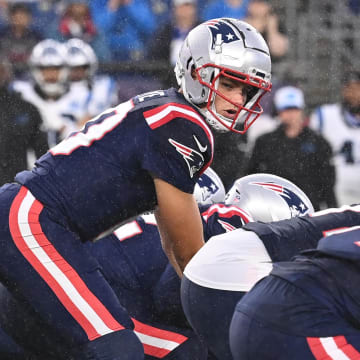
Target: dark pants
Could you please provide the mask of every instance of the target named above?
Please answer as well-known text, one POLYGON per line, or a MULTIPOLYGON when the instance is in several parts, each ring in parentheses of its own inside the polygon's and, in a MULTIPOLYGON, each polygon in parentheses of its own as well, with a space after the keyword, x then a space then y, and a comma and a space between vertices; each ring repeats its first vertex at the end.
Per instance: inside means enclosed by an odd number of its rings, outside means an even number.
MULTIPOLYGON (((16 184, 7 184, 0 188, 0 277, 2 282, 15 298, 26 305, 53 334, 69 353, 76 353, 76 359, 143 359, 143 347, 133 331, 133 323, 102 274, 97 262, 86 250, 77 234, 71 231, 61 217, 44 207, 26 188, 16 184), (127 348, 132 353, 127 355, 127 348)), ((47 337, 45 332, 42 336, 47 337)))
POLYGON ((236 291, 217 290, 200 286, 192 282, 183 275, 181 287, 181 298, 184 311, 189 322, 195 331, 208 347, 210 352, 219 360, 232 360, 229 343, 229 328, 235 306, 244 293, 236 291))
POLYGON ((324 291, 317 299, 314 294, 318 288, 312 288, 313 291, 307 292, 287 281, 275 276, 268 276, 259 282, 240 300, 235 309, 230 328, 230 345, 234 360, 250 360, 254 359, 271 360, 303 360, 360 359, 360 330, 355 328, 332 307, 331 294, 324 291), (329 301, 324 298, 327 294, 329 301))

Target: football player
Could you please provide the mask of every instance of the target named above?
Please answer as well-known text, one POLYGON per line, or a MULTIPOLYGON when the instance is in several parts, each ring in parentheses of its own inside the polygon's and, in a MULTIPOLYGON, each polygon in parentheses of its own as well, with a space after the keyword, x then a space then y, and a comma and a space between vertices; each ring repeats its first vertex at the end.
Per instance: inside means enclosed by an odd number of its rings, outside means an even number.
POLYGON ((357 180, 360 175, 360 129, 359 125, 360 111, 360 72, 359 67, 355 65, 354 69, 345 71, 341 91, 341 101, 330 104, 324 104, 316 108, 310 116, 310 127, 321 134, 327 140, 331 146, 334 154, 334 164, 336 171, 335 193, 339 204, 341 205, 357 203, 360 201, 360 191, 357 180))
POLYGON ((95 260, 82 243, 99 239, 130 218, 154 209, 164 251, 179 275, 193 256, 204 244, 201 218, 198 207, 192 193, 197 179, 211 163, 213 154, 213 128, 244 133, 262 111, 258 101, 271 87, 270 78, 271 62, 267 45, 256 29, 236 19, 221 18, 201 24, 190 32, 179 55, 176 71, 181 90, 160 90, 136 96, 128 101, 105 111, 85 124, 82 130, 69 136, 38 159, 34 169, 17 174, 14 183, 4 185, 0 191, 0 275, 9 291, 29 305, 61 340, 65 347, 64 358, 143 360, 143 346, 134 331, 134 325, 109 284, 100 271, 95 260))
MULTIPOLYGON (((319 212, 307 219, 299 219, 299 224, 294 224, 292 231, 287 231, 284 240, 290 242, 307 237, 315 242, 322 238, 314 250, 305 251, 291 261, 275 263, 272 272, 252 288, 237 304, 230 328, 230 344, 234 360, 255 359, 284 359, 305 360, 336 359, 360 359, 360 313, 359 270, 360 250, 359 245, 360 233, 359 226, 360 206, 343 206, 342 208, 319 212), (325 231, 330 228, 339 228, 334 231, 325 231)), ((262 230, 252 229, 249 234, 258 239, 263 239, 264 235, 270 240, 276 240, 276 235, 271 225, 263 224, 262 230)), ((277 260, 284 260, 281 256, 277 260)))
MULTIPOLYGON (((249 223, 237 230, 211 238, 190 261, 185 269, 182 280, 181 295, 184 312, 193 329, 208 346, 210 351, 219 359, 232 359, 229 342, 229 327, 236 304, 247 291, 259 280, 270 272, 274 261, 287 260, 301 251, 315 246, 323 233, 335 228, 360 225, 360 216, 355 209, 337 209, 328 213, 314 213, 310 202, 302 191, 284 179, 270 178, 264 175, 262 179, 257 174, 253 181, 243 182, 247 177, 237 181, 226 199, 255 215, 253 219, 259 221, 249 223)), ((264 312, 271 312, 271 306, 266 306, 263 300, 264 312)), ((245 352, 237 358, 246 359, 245 352)), ((268 359, 276 359, 279 357, 269 355, 268 359)), ((248 358, 265 358, 259 355, 248 358)), ((254 348, 259 347, 254 339, 254 348)), ((242 344, 247 341, 244 337, 242 344)), ((255 331, 252 336, 257 336, 255 331)))
POLYGON ((91 46, 81 39, 75 38, 66 41, 66 61, 69 68, 69 75, 70 85, 77 94, 86 94, 86 104, 87 112, 80 118, 76 119, 80 127, 87 121, 106 109, 117 104, 117 89, 115 80, 107 75, 101 75, 97 74, 98 64, 97 56, 91 46))
MULTIPOLYGON (((181 309, 180 296, 180 279, 170 265, 162 249, 154 215, 149 213, 141 216, 116 229, 114 233, 101 241, 84 243, 98 262, 104 276, 131 317, 135 327, 135 332, 143 344, 146 359, 206 359, 207 350, 188 325, 181 309)), ((13 358, 19 351, 19 346, 26 350, 21 359, 30 353, 34 356, 57 358, 62 356, 62 345, 57 336, 53 337, 47 331, 47 341, 40 343, 36 340, 46 327, 23 303, 12 298, 6 289, 0 288, 0 308, 5 309, 0 320, 1 330, 6 330, 5 334, 0 336, 0 352, 4 358, 13 358), (11 334, 13 340, 10 341, 7 334, 11 334)), ((204 231, 205 240, 211 234, 222 233, 236 227, 240 227, 249 220, 249 215, 235 206, 220 204, 225 198, 225 190, 221 178, 209 167, 200 177, 195 187, 194 195, 203 213, 204 231), (216 208, 211 206, 217 202, 216 208)))
POLYGON ((48 140, 50 148, 56 144, 72 132, 79 129, 77 123, 78 119, 83 118, 87 112, 88 93, 79 91, 70 87, 68 59, 65 45, 49 38, 40 42, 33 49, 29 61, 29 67, 31 76, 29 80, 18 80, 13 83, 13 88, 22 95, 23 98, 36 106, 42 116, 44 129, 48 134, 48 140))
MULTIPOLYGON (((146 359, 206 359, 207 350, 187 324, 181 309, 180 296, 180 279, 176 273, 167 270, 168 261, 162 249, 154 215, 149 212, 121 226, 105 239, 94 243, 88 242, 84 244, 97 261, 102 273, 114 291, 120 302, 131 317, 135 332, 142 342, 146 359), (167 300, 166 305, 161 303, 160 293, 167 300), (168 274, 173 276, 162 283, 168 274)), ((0 351, 1 359, 26 359, 29 355, 43 358, 62 359, 62 345, 57 335, 49 332, 45 324, 21 301, 12 297, 5 287, 0 286, 0 307, 3 311, 0 321, 0 351), (38 338, 46 331, 47 339, 39 344, 38 338)), ((225 190, 222 181, 212 169, 208 168, 200 177, 195 187, 194 194, 197 202, 201 208, 206 208, 215 203, 225 202, 225 190)), ((224 205, 222 214, 215 212, 203 223, 211 231, 222 232, 226 230, 215 223, 226 214, 224 205)), ((241 220, 234 218, 230 219, 223 217, 227 221, 232 221, 233 225, 241 224, 241 220)), ((229 211, 235 212, 234 206, 229 211)))

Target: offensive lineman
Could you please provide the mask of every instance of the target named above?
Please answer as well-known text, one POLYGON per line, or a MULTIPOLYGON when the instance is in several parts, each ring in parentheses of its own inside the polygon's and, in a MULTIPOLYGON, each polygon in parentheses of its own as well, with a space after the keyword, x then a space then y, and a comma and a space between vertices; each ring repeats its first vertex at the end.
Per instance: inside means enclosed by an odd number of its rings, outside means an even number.
POLYGON ((270 77, 271 63, 267 46, 260 34, 252 27, 241 21, 223 18, 203 23, 190 32, 179 55, 176 72, 181 91, 169 90, 140 95, 101 114, 86 124, 83 130, 68 137, 39 159, 32 171, 25 171, 15 176, 16 183, 4 185, 0 190, 1 229, 0 234, 0 275, 10 292, 27 303, 61 339, 68 349, 63 358, 90 359, 143 359, 143 346, 133 331, 133 324, 90 255, 80 243, 102 237, 125 220, 154 208, 165 252, 179 274, 204 242, 199 211, 192 194, 197 178, 211 163, 214 143, 208 123, 214 128, 243 133, 262 112, 259 100, 271 88, 270 77))
MULTIPOLYGON (((237 230, 211 238, 190 261, 185 269, 182 280, 181 297, 185 315, 195 331, 208 346, 217 359, 232 360, 229 339, 229 328, 236 304, 242 297, 259 280, 268 274, 272 268, 272 262, 288 260, 301 251, 315 247, 323 233, 336 228, 360 225, 359 209, 355 207, 331 209, 326 213, 319 212, 312 215, 312 206, 302 192, 290 183, 274 176, 273 180, 256 178, 253 182, 241 183, 246 177, 240 179, 228 196, 228 200, 232 199, 232 203, 243 208, 249 201, 246 195, 257 191, 256 201, 252 203, 249 212, 258 215, 255 219, 271 223, 252 222, 237 230), (288 218, 288 220, 274 221, 288 218), (233 200, 237 197, 238 201, 233 200)), ((269 319, 271 316, 273 299, 267 304, 265 289, 258 300, 253 295, 248 302, 262 303, 264 313, 269 313, 269 319)), ((259 349, 257 356, 245 356, 245 349, 237 359, 261 359, 266 358, 259 355, 264 348, 256 341, 256 330, 250 334, 254 337, 254 350, 259 349)), ((270 353, 268 359, 277 359, 281 357, 270 353)), ((244 345, 248 339, 244 336, 238 348, 244 345)), ((284 359, 290 354, 284 349, 284 359)))
MULTIPOLYGON (((328 219, 327 224, 339 229, 331 232, 319 231, 322 227, 314 227, 309 233, 296 226, 292 232, 288 232, 284 239, 289 241, 309 235, 315 240, 322 238, 315 249, 306 251, 291 261, 275 263, 272 272, 253 287, 237 304, 230 328, 230 344, 234 360, 267 359, 324 360, 350 360, 360 359, 360 319, 359 264, 360 254, 359 241, 360 237, 359 222, 360 206, 344 206, 339 209, 332 209, 313 214, 312 222, 321 224, 321 218, 328 219), (348 220, 348 224, 335 221, 346 216, 348 220)), ((268 225, 264 225, 265 232, 268 225)))

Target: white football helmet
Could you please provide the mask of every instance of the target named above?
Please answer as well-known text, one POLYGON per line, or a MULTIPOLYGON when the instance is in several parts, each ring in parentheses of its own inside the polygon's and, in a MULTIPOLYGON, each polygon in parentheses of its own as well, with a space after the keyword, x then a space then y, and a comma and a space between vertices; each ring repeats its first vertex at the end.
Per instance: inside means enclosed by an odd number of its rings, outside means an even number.
POLYGON ((225 204, 230 205, 235 205, 246 211, 252 217, 254 221, 268 222, 288 219, 297 216, 302 216, 313 213, 314 209, 311 202, 304 192, 293 183, 281 177, 269 174, 260 174, 247 175, 235 181, 225 198, 225 204))
POLYGON ((197 26, 189 33, 182 46, 175 68, 177 81, 186 99, 199 108, 211 126, 218 131, 232 131, 243 134, 259 116, 263 111, 259 102, 262 96, 271 89, 271 61, 268 46, 260 33, 253 27, 245 22, 230 18, 220 18, 207 21, 197 26), (247 103, 240 106, 224 96, 218 90, 218 79, 222 76, 248 85, 247 103), (214 100, 216 95, 221 97, 236 107, 237 111, 235 116, 231 119, 217 113, 214 100))
POLYGON ((214 170, 209 167, 205 171, 200 177, 195 186, 194 191, 194 195, 198 204, 201 205, 210 205, 216 203, 224 202, 225 196, 225 189, 221 179, 214 170))
POLYGON ((68 90, 68 78, 69 70, 66 61, 66 50, 63 44, 51 39, 47 39, 38 43, 33 49, 29 59, 29 64, 31 73, 35 81, 42 91, 49 96, 60 96, 68 90), (47 69, 52 69, 55 75, 51 75, 50 79, 46 74, 47 69))
MULTIPOLYGON (((67 57, 67 62, 70 69, 83 68, 85 69, 85 80, 90 81, 96 73, 98 66, 98 60, 96 55, 94 51, 90 45, 84 41, 78 38, 74 38, 66 41, 67 57)), ((83 80, 80 79, 76 81, 83 80)))

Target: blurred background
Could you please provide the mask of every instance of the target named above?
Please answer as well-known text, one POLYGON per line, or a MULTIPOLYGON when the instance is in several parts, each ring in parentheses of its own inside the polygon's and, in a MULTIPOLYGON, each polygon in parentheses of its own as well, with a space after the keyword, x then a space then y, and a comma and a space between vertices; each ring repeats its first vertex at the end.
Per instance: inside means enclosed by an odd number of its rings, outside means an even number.
POLYGON ((80 37, 89 43, 94 49, 99 60, 98 71, 110 74, 120 80, 119 95, 121 100, 147 89, 154 89, 159 85, 163 86, 174 85, 172 70, 173 57, 170 52, 179 48, 175 41, 183 38, 189 29, 198 23, 215 15, 235 16, 251 22, 266 34, 271 26, 286 38, 281 50, 272 50, 273 60, 274 87, 284 82, 294 81, 304 90, 309 110, 320 104, 338 101, 341 96, 340 91, 343 78, 350 68, 359 68, 360 50, 360 0, 303 0, 299 1, 271 0, 264 1, 234 0, 110 0, 77 1, 35 0, 24 1, 0 0, 0 51, 8 55, 12 63, 22 70, 27 66, 27 55, 15 34, 9 35, 8 27, 15 22, 28 21, 20 15, 12 13, 12 6, 24 3, 30 12, 29 28, 36 33, 31 35, 26 31, 25 41, 28 53, 37 40, 48 38, 63 40, 72 37, 80 37), (259 5, 252 6, 255 2, 266 3, 271 10, 262 9, 259 5), (134 80, 133 75, 139 75, 143 79, 134 80), (265 24, 268 20, 271 24, 265 24))

